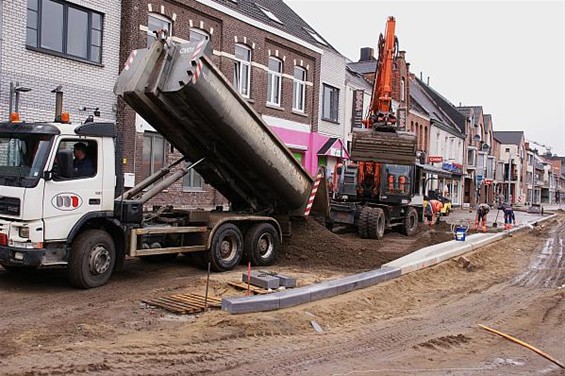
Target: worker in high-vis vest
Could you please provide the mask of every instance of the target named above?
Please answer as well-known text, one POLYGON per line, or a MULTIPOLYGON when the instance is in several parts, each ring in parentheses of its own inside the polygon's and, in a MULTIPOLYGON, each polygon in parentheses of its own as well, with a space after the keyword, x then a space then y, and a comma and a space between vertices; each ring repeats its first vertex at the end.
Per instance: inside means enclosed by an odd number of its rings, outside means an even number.
POLYGON ((426 195, 424 198, 424 212, 425 222, 430 226, 431 226, 438 222, 439 218, 443 205, 440 200, 431 199, 430 201, 426 195))
POLYGON ((389 191, 390 191, 394 190, 395 180, 395 179, 394 175, 390 174, 388 176, 388 187, 389 191))
POLYGON ((400 175, 398 180, 399 182, 399 190, 404 193, 406 188, 406 184, 407 180, 405 176, 404 175, 400 175))
POLYGON ((474 230, 477 231, 479 226, 480 225, 483 232, 486 232, 486 221, 487 215, 490 210, 490 206, 485 203, 483 203, 478 206, 476 214, 474 230))

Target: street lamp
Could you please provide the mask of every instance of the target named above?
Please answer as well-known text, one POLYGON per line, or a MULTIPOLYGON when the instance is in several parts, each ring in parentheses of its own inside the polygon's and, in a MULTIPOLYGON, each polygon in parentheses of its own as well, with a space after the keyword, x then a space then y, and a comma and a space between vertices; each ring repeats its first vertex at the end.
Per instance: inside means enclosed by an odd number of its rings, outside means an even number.
POLYGON ((10 113, 15 112, 19 112, 20 93, 24 92, 28 92, 32 90, 33 89, 21 86, 19 82, 13 83, 15 82, 10 82, 10 88, 9 107, 9 111, 10 113), (14 99, 15 96, 15 101, 14 99))

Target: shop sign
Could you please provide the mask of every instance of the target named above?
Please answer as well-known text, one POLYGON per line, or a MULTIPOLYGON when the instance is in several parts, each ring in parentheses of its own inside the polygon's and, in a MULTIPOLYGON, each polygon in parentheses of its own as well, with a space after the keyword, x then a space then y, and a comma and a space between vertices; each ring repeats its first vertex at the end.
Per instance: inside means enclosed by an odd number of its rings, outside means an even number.
MULTIPOLYGON (((454 173, 461 174, 463 173, 463 165, 458 163, 450 162, 443 162, 442 167, 443 170, 446 170, 454 173)), ((467 176, 465 177, 469 177, 471 176, 467 176)))
POLYGON ((443 162, 443 157, 441 156, 429 156, 428 158, 428 162, 431 163, 439 163, 443 162))
POLYGON ((363 110, 364 94, 364 90, 353 90, 352 119, 352 129, 358 129, 363 128, 362 119, 363 121, 363 110))

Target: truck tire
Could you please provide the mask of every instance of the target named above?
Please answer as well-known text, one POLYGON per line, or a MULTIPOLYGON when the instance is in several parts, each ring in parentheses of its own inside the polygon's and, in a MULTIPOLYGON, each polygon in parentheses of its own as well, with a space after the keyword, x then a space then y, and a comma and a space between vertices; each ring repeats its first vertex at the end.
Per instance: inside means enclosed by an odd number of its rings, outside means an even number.
POLYGON ((243 255, 243 243, 241 231, 239 229, 236 225, 229 223, 225 223, 218 228, 213 237, 209 257, 212 269, 219 272, 231 270, 240 263, 243 255))
POLYGON ((369 237, 368 233, 368 229, 369 217, 372 208, 368 207, 363 207, 360 213, 358 221, 358 232, 360 237, 364 239, 369 237))
POLYGON ((407 236, 412 236, 417 232, 418 224, 418 214, 415 208, 411 207, 408 210, 406 217, 404 218, 403 225, 401 228, 401 233, 407 236))
POLYGON ((260 223, 251 227, 247 232, 245 236, 244 249, 244 253, 245 259, 255 266, 268 266, 274 263, 280 244, 280 238, 277 231, 274 226, 268 223, 260 223))
POLYGON ((116 259, 116 255, 115 246, 112 237, 106 232, 102 230, 87 230, 77 236, 77 238, 72 243, 70 259, 68 266, 68 277, 72 285, 79 288, 86 289, 100 286, 106 283, 112 274, 116 259))
POLYGON ((383 209, 379 208, 372 208, 369 214, 368 223, 368 237, 371 239, 382 239, 384 236, 386 222, 385 215, 383 209))

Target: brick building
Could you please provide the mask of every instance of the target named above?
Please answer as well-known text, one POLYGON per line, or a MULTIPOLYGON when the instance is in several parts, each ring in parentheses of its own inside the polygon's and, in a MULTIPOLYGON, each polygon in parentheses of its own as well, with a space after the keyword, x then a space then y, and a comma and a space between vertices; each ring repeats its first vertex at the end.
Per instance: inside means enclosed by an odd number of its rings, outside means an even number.
POLYGON ((63 110, 70 113, 72 122, 84 121, 89 116, 99 112, 101 121, 115 121, 116 100, 112 90, 119 68, 119 53, 121 2, 117 0, 98 1, 94 0, 75 0, 65 1, 43 0, 12 0, 0 2, 0 119, 7 121, 11 103, 14 111, 16 106, 16 93, 19 98, 18 107, 22 121, 53 121, 55 112, 55 95, 51 92, 58 87, 64 94, 63 110))

